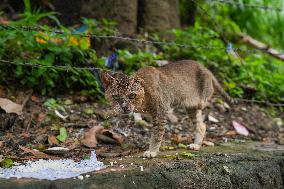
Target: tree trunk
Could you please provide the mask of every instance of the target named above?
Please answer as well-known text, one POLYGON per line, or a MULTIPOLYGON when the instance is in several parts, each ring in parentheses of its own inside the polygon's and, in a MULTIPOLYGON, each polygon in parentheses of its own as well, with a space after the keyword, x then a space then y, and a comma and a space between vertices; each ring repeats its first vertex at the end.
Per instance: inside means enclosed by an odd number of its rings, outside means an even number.
POLYGON ((146 31, 151 32, 160 32, 173 28, 180 27, 179 15, 178 6, 178 0, 162 0, 164 1, 156 0, 138 0, 142 2, 139 3, 139 9, 141 8, 139 20, 140 26, 138 26, 142 28, 146 31))
POLYGON ((121 33, 131 35, 131 34, 135 34, 137 30, 137 19, 138 5, 138 1, 136 0, 130 0, 132 1, 126 0, 90 0, 86 1, 83 4, 81 12, 82 16, 90 18, 102 19, 103 18, 111 19, 117 22, 118 24, 118 28, 121 33))

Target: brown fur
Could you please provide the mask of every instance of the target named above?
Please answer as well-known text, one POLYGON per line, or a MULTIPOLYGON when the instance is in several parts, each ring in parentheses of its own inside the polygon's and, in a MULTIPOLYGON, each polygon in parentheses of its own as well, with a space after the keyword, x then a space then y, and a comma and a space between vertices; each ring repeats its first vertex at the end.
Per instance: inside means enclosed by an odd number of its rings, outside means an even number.
POLYGON ((108 73, 102 74, 102 79, 105 84, 106 90, 106 97, 112 104, 115 108, 116 111, 128 113, 134 110, 150 113, 153 117, 153 127, 150 142, 149 150, 144 153, 144 157, 155 157, 158 153, 165 130, 166 118, 166 114, 170 111, 173 106, 178 106, 186 108, 190 119, 196 125, 195 134, 195 139, 194 144, 189 145, 189 149, 198 150, 201 146, 205 134, 206 126, 203 122, 202 115, 202 111, 207 105, 208 101, 212 96, 215 88, 224 96, 226 100, 232 101, 232 99, 227 95, 211 72, 201 65, 194 61, 188 60, 176 62, 157 68, 148 66, 138 70, 134 76, 130 77, 126 76, 121 73, 110 76, 108 73), (135 98, 131 99, 128 98, 130 94, 134 94, 135 98))

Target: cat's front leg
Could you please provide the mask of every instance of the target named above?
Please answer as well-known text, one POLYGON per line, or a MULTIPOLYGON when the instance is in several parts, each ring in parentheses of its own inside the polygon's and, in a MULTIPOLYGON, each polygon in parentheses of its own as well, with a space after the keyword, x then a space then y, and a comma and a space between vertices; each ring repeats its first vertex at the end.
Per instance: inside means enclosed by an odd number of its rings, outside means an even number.
POLYGON ((192 150, 200 150, 202 144, 206 131, 206 126, 204 122, 203 123, 202 110, 200 109, 199 108, 196 112, 196 118, 195 133, 194 131, 195 138, 194 143, 189 145, 189 148, 192 150))
POLYGON ((150 142, 149 150, 145 151, 143 156, 149 158, 151 158, 156 157, 159 151, 159 149, 161 145, 162 140, 164 135, 165 129, 166 120, 164 116, 153 116, 153 125, 151 137, 150 142))

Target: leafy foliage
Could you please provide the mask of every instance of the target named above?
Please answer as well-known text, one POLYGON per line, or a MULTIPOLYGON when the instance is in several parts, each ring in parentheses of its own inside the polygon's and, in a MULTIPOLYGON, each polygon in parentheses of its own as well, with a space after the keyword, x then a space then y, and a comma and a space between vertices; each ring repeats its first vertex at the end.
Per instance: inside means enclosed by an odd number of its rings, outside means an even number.
MULTIPOLYGON (((99 90, 96 81, 91 73, 87 70, 78 70, 71 68, 68 72, 59 69, 39 67, 40 68, 21 66, 20 63, 27 62, 47 66, 58 66, 62 65, 66 66, 85 67, 87 62, 91 62, 97 67, 103 67, 103 61, 97 58, 96 52, 91 48, 91 39, 87 37, 83 37, 78 35, 70 35, 74 30, 58 25, 59 29, 63 30, 65 34, 55 34, 51 32, 51 28, 45 25, 42 32, 36 32, 20 30, 11 30, 8 32, 4 30, 0 30, 0 58, 14 62, 20 65, 8 65, 1 63, 0 66, 0 82, 8 84, 12 82, 15 83, 19 83, 24 86, 28 86, 40 91, 44 94, 56 87, 57 89, 76 88, 80 88, 85 87, 91 94, 99 94, 99 90)), ((32 26, 36 25, 41 19, 46 18, 52 19, 58 22, 53 12, 46 13, 42 13, 38 11, 31 11, 29 1, 25 1, 26 8, 20 20, 14 21, 8 24, 12 26, 23 26, 27 25, 32 26)), ((83 24, 88 27, 88 31, 100 35, 112 35, 117 32, 113 22, 109 22, 106 20, 99 22, 95 20, 83 19, 83 24)))
MULTIPOLYGON (((205 1, 199 5, 208 11, 208 15, 198 8, 194 26, 168 31, 172 37, 171 42, 197 47, 208 46, 220 47, 220 49, 200 48, 186 48, 175 45, 162 46, 156 45, 149 48, 144 47, 134 53, 124 49, 118 49, 119 62, 123 65, 123 71, 129 74, 142 67, 148 65, 156 66, 156 60, 169 60, 192 59, 196 60, 208 67, 223 83, 226 89, 234 97, 246 97, 258 99, 266 99, 277 102, 284 102, 284 66, 282 62, 261 52, 251 53, 239 52, 239 57, 225 51, 226 47, 221 35, 224 31, 228 40, 233 43, 234 48, 250 49, 240 42, 236 34, 246 32, 256 38, 279 48, 283 48, 284 40, 282 29, 284 21, 283 12, 267 11, 253 9, 242 7, 224 5, 220 3, 209 3, 205 1)), ((0 29, 0 58, 18 63, 25 61, 46 66, 61 65, 68 66, 85 67, 87 62, 91 62, 97 67, 104 68, 105 57, 97 57, 97 52, 90 47, 99 46, 100 39, 96 39, 95 44, 90 38, 69 34, 77 30, 60 25, 54 12, 43 13, 38 10, 32 10, 28 0, 25 0, 25 11, 21 16, 21 20, 10 22, 10 26, 36 25, 44 18, 52 19, 57 24, 57 28, 64 30, 66 34, 53 34, 50 27, 44 25, 43 32, 34 32, 19 30, 12 30, 8 32, 0 29)), ((53 89, 85 89, 99 99, 102 95, 93 76, 88 70, 76 70, 71 68, 68 72, 62 70, 50 68, 32 68, 19 65, 8 65, 0 63, 0 82, 8 84, 18 82, 22 85, 38 89, 44 94, 53 89)), ((87 27, 86 32, 91 32, 98 35, 114 35, 118 34, 115 23, 104 19, 100 21, 89 19, 82 19, 83 24, 87 27)), ((240 0, 239 2, 246 3, 261 4, 278 7, 282 4, 265 0, 240 0)), ((159 34, 151 34, 151 40, 164 40, 159 34)), ((182 6, 188 1, 181 1, 182 14, 188 14, 182 6)), ((48 106, 57 106, 53 102, 48 106)), ((181 14, 182 18, 188 17, 181 14)))

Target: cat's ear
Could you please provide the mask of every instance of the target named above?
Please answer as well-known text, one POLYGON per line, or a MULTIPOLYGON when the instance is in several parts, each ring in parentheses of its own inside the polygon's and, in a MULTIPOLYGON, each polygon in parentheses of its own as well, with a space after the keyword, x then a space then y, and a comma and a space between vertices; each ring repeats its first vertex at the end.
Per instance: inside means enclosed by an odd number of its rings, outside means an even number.
POLYGON ((109 85, 109 84, 115 80, 116 79, 112 76, 110 74, 108 71, 102 71, 100 75, 100 78, 102 82, 104 88, 106 89, 109 85))

